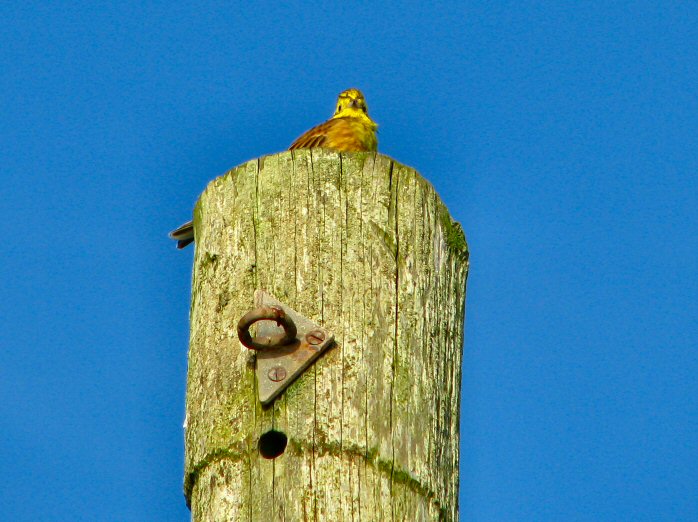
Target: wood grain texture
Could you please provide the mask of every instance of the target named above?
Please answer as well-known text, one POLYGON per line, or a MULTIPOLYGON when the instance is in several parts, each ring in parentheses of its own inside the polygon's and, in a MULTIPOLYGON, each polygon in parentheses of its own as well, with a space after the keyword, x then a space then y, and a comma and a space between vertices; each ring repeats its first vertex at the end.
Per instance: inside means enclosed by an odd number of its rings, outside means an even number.
POLYGON ((370 521, 457 520, 460 376, 468 253, 461 226, 453 222, 432 186, 415 171, 376 153, 339 153, 323 149, 289 151, 248 162, 210 183, 195 208, 196 247, 192 286, 191 327, 185 437, 185 493, 195 521, 273 520, 370 521), (253 307, 254 290, 260 288, 334 333, 337 343, 266 409, 259 405, 251 353, 236 340, 236 321, 253 307), (273 460, 262 459, 257 448, 259 437, 272 428, 284 432, 290 441, 284 454, 273 460))

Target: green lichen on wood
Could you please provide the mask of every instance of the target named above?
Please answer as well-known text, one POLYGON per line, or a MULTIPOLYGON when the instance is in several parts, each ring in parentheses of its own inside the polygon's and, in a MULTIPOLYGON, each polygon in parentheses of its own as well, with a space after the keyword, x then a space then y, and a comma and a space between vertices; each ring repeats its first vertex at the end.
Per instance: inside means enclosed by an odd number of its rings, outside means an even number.
MULTIPOLYGON (((199 462, 191 468, 185 476, 184 485, 184 494, 187 501, 187 506, 191 508, 190 501, 193 488, 201 472, 213 464, 224 460, 231 461, 238 461, 250 458, 251 451, 247 448, 242 448, 238 445, 223 448, 218 448, 207 454, 205 459, 199 462)), ((256 453, 256 449, 252 451, 256 453)))
POLYGON ((445 239, 446 243, 453 249, 456 254, 463 256, 467 259, 468 255, 468 248, 464 232, 460 223, 457 222, 452 219, 445 205, 442 202, 439 206, 439 213, 441 225, 444 231, 445 239))

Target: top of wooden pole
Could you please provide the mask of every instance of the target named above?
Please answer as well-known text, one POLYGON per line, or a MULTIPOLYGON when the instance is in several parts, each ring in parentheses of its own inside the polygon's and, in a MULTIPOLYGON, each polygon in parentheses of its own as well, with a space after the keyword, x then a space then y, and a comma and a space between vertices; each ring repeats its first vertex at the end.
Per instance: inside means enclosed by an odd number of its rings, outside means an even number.
POLYGON ((319 148, 281 153, 245 163, 210 183, 195 208, 196 246, 193 277, 186 430, 185 492, 194 519, 235 520, 345 520, 432 520, 457 520, 460 371, 468 251, 461 226, 454 222, 432 186, 413 170, 376 153, 339 153, 319 148), (337 343, 266 409, 259 404, 253 354, 238 342, 236 328, 239 319, 253 308, 254 290, 264 290, 335 335, 337 343), (266 460, 259 448, 281 450, 278 458, 266 460))

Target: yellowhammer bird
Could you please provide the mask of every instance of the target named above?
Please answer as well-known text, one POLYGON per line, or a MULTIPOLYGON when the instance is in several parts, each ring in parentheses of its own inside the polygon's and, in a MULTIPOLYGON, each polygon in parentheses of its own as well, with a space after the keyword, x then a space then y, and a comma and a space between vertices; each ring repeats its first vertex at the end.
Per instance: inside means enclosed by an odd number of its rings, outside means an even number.
POLYGON ((377 124, 369 117, 364 95, 357 89, 349 89, 339 94, 334 115, 327 121, 307 131, 292 143, 288 150, 303 148, 321 147, 342 151, 377 151, 377 139, 376 134, 377 124))
MULTIPOLYGON (((370 118, 364 96, 359 89, 348 89, 339 94, 335 113, 329 120, 309 130, 303 134, 292 143, 288 150, 319 147, 341 151, 377 151, 377 141, 376 130, 378 125, 370 118)), ((189 221, 170 233, 170 237, 178 241, 177 248, 181 249, 194 241, 193 223, 189 221)))

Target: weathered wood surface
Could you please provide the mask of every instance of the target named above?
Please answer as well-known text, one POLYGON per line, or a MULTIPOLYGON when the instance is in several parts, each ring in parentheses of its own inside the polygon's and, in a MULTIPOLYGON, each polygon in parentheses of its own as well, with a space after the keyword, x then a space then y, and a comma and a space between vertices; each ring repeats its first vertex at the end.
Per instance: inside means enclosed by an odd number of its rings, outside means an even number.
POLYGON ((374 521, 457 520, 460 372, 468 253, 462 230, 451 218, 431 185, 413 170, 377 153, 342 153, 316 149, 281 153, 248 162, 213 181, 202 195, 195 210, 196 235, 187 398, 185 492, 195 521, 301 521, 374 521), (304 315, 334 332, 337 344, 283 393, 273 406, 263 409, 259 404, 250 353, 236 338, 236 322, 253 307, 254 289, 263 289, 304 315), (284 432, 290 440, 285 453, 272 461, 258 454, 258 437, 272 428, 284 432))

